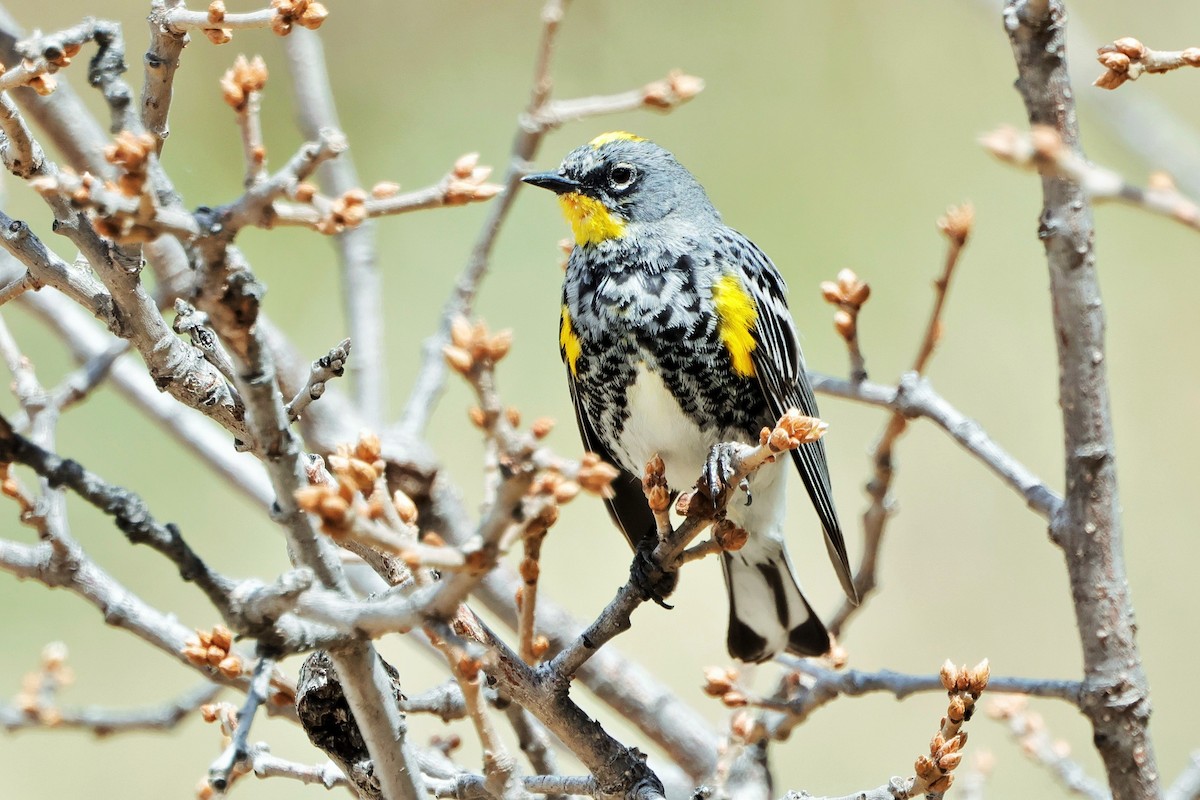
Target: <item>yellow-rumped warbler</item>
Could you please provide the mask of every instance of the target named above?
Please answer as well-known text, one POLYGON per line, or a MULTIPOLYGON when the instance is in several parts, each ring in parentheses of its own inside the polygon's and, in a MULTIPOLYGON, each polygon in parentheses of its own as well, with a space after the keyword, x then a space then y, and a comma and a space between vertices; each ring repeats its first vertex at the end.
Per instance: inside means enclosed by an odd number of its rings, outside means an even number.
MULTIPOLYGON (((789 407, 817 417, 817 409, 785 297, 785 283, 770 260, 748 238, 726 226, 696 179, 664 148, 627 132, 611 132, 569 153, 557 171, 528 175, 525 182, 556 192, 575 237, 561 296, 560 345, 584 445, 622 470, 608 507, 616 524, 640 553, 656 544, 656 528, 639 479, 648 460, 657 453, 664 460, 667 482, 673 492, 689 489, 702 471, 717 490, 729 473, 712 446, 724 441, 758 442, 761 428, 772 425, 789 407)), ((730 504, 727 517, 750 534, 742 549, 722 554, 730 611, 727 644, 730 654, 743 661, 760 662, 783 650, 804 655, 822 654, 829 649, 829 635, 798 587, 784 541, 786 470, 767 464, 750 480, 753 502, 730 504)), ((822 524, 830 557, 848 597, 856 601, 845 546, 832 500, 824 446, 816 441, 791 453, 822 524)))

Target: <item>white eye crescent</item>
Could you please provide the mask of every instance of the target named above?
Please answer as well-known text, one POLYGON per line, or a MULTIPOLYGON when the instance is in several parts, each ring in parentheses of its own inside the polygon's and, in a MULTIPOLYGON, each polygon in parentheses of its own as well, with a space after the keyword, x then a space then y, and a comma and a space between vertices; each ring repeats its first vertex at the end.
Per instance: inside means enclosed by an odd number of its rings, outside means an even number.
POLYGON ((611 167, 609 174, 609 183, 614 190, 620 191, 629 188, 637 177, 637 170, 633 165, 626 162, 619 162, 611 167))

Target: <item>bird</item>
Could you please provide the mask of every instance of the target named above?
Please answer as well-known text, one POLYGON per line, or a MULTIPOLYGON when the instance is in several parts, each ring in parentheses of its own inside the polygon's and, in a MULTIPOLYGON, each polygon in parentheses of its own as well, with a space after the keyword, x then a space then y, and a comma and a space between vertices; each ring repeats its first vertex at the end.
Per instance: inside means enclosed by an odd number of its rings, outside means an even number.
MULTIPOLYGON (((526 175, 523 182, 556 193, 575 240, 566 265, 559 321, 559 343, 583 446, 620 470, 607 505, 612 519, 638 554, 649 553, 657 542, 657 529, 640 481, 648 459, 661 456, 670 492, 688 491, 703 473, 729 478, 716 446, 723 442, 759 443, 760 431, 792 408, 814 418, 819 415, 786 299, 786 283, 770 259, 747 237, 725 225, 701 184, 666 148, 627 131, 606 132, 568 153, 557 170, 526 175)), ((802 592, 785 544, 786 464, 767 464, 750 477, 747 501, 728 503, 727 518, 749 534, 741 549, 721 553, 729 610, 726 644, 731 657, 744 662, 763 662, 784 651, 799 655, 822 655, 831 648, 830 635, 802 592)), ((834 505, 823 442, 804 443, 791 454, 821 525, 831 561, 848 599, 857 604, 844 538, 834 505)), ((673 581, 642 590, 657 601, 674 589, 673 581)))

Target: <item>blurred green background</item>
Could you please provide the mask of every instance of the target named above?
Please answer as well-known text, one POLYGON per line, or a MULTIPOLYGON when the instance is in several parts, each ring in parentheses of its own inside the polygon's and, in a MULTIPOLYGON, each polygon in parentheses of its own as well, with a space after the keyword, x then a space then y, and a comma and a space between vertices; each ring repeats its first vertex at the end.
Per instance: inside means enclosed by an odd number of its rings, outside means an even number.
MULTIPOLYGON (((754 238, 787 278, 811 368, 845 375, 846 355, 816 284, 851 266, 874 287, 859 329, 873 380, 892 381, 913 359, 944 250, 933 222, 951 204, 972 200, 978 217, 945 314, 945 338, 929 372, 938 390, 1053 486, 1062 487, 1061 431, 1045 262, 1035 234, 1041 192, 1036 178, 994 163, 975 139, 1001 123, 1025 124, 1009 46, 996 8, 985 2, 769 2, 742 4, 613 1, 574 3, 564 21, 555 71, 557 97, 615 92, 644 84, 677 67, 706 79, 706 91, 673 114, 635 113, 569 125, 547 137, 536 166, 550 169, 568 149, 608 129, 630 129, 661 142, 695 172, 728 222, 754 238)), ((1107 303, 1109 355, 1128 565, 1152 695, 1158 764, 1169 781, 1199 744, 1192 679, 1200 612, 1195 596, 1200 371, 1195 365, 1198 239, 1180 226, 1122 207, 1096 209, 1098 262, 1107 303)), ((945 659, 971 663, 990 657, 994 674, 1076 678, 1081 661, 1062 557, 1020 499, 929 424, 918 423, 900 444, 896 515, 887 532, 879 592, 854 622, 845 641, 853 667, 930 673, 945 659)), ((526 103, 539 22, 539 2, 360 2, 335 3, 323 31, 342 119, 363 181, 395 180, 412 189, 433 182, 465 151, 504 169, 517 113, 526 103)), ((265 520, 108 389, 62 420, 59 450, 142 494, 159 517, 176 521, 205 556, 229 574, 272 577, 286 565, 281 539, 265 520)), ((513 327, 517 343, 499 375, 504 398, 527 414, 561 419, 550 443, 567 455, 579 451, 555 340, 564 224, 551 197, 523 193, 501 238, 478 307, 492 327, 513 327)), ((159 702, 194 684, 197 678, 126 634, 106 628, 96 611, 71 595, 1 576, 0 695, 15 695, 46 641, 66 641, 78 678, 63 703, 129 706, 159 702)), ((194 718, 172 733, 97 740, 78 733, 29 732, 0 737, 3 797, 189 797, 221 745, 217 731, 194 718)), ((279 39, 257 30, 218 48, 199 37, 184 51, 164 162, 190 206, 218 204, 239 195, 242 161, 233 116, 220 100, 217 78, 239 52, 262 54, 272 71, 264 102, 264 125, 271 163, 282 164, 298 144, 279 39)), ((883 696, 838 700, 774 748, 777 795, 790 788, 841 795, 908 773, 944 711, 943 698, 925 694, 900 703, 883 696)), ((425 335, 429 334, 488 210, 478 205, 383 220, 377 227, 388 314, 390 409, 401 409, 425 335)), ((688 568, 671 612, 646 607, 618 643, 724 727, 729 712, 700 692, 702 666, 724 662, 725 600, 715 562, 688 568)), ((313 358, 345 335, 333 249, 310 231, 248 231, 239 240, 270 289, 265 308, 313 358)), ((593 616, 625 577, 630 555, 596 501, 584 498, 568 507, 544 548, 545 590, 582 618, 593 616)), ((143 597, 192 626, 212 626, 214 612, 160 557, 128 545, 101 515, 73 503, 72 531, 99 562, 143 597)), ((1193 3, 1175 0, 1133 5, 1080 0, 1069 9, 1094 35, 1071 52, 1089 80, 1099 71, 1089 48, 1127 34, 1164 49, 1200 41, 1193 3)), ((823 399, 836 495, 856 557, 868 448, 886 418, 881 411, 823 399)), ((92 13, 123 22, 136 86, 146 39, 143 1, 9 4, 25 27, 52 30, 92 13)), ((469 393, 452 381, 430 431, 448 470, 473 504, 481 496, 480 443, 462 427, 469 393)), ((970 752, 996 755, 993 796, 1056 796, 1053 780, 1028 763, 999 724, 982 717, 972 724, 970 752)), ((795 502, 793 552, 811 598, 829 614, 841 598, 805 502, 795 502)), ((1077 80, 1084 144, 1090 156, 1141 183, 1153 164, 1128 155, 1091 99, 1099 91, 1077 80)), ((1154 97, 1187 126, 1200 130, 1195 74, 1183 73, 1127 84, 1116 95, 1154 97)), ((44 382, 53 385, 69 366, 58 343, 16 308, 3 311, 44 382)), ((1091 774, 1103 778, 1085 719, 1061 703, 1034 703, 1091 774)), ((441 669, 413 647, 389 641, 385 648, 413 693, 441 680, 441 669)), ((313 763, 319 756, 292 726, 267 720, 253 731, 281 757, 313 763)), ((8 210, 44 228, 50 216, 29 191, 5 174, 8 210)), ((246 797, 321 796, 323 788, 247 778, 235 791, 246 797)), ((29 541, 10 508, 1 534, 29 541)), ((440 722, 412 720, 419 739, 444 731, 440 722)), ((86 90, 82 59, 61 76, 86 90)), ((648 747, 636 732, 613 725, 625 742, 648 747)), ((582 704, 607 720, 603 707, 577 689, 582 704)))

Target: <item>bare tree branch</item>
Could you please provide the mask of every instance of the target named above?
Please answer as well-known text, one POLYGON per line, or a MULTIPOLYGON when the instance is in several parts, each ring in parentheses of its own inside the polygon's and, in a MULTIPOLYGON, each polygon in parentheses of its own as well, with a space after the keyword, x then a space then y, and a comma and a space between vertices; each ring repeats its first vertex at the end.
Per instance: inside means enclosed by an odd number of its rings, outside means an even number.
MULTIPOLYGON (((377 428, 384 422, 386 407, 386 375, 383 336, 384 318, 382 280, 378 270, 378 259, 374 230, 370 222, 342 230, 334 236, 341 263, 342 294, 350 336, 356 349, 356 358, 351 364, 356 404, 366 423, 377 428)), ((311 32, 299 29, 286 39, 285 45, 299 125, 303 135, 311 140, 324 128, 341 129, 320 38, 311 32)), ((352 159, 344 153, 340 158, 322 165, 317 175, 326 194, 338 196, 362 185, 352 159)))
POLYGON ((1107 70, 1094 81, 1094 85, 1106 89, 1116 89, 1127 81, 1137 80, 1144 73, 1165 73, 1185 66, 1200 67, 1200 47, 1190 47, 1180 51, 1161 51, 1151 49, 1133 37, 1124 37, 1097 49, 1098 60, 1107 70))
POLYGON ((891 387, 865 382, 857 384, 847 380, 810 372, 809 377, 815 392, 896 410, 910 418, 926 417, 991 470, 1006 484, 1022 495, 1031 509, 1047 519, 1053 518, 1062 504, 1062 498, 1035 475, 1003 449, 973 420, 964 415, 936 392, 928 380, 912 372, 902 375, 898 386, 891 387))
POLYGON ((206 682, 164 703, 143 708, 115 709, 96 706, 61 707, 56 704, 48 707, 20 708, 13 706, 0 706, 0 727, 10 732, 30 728, 74 729, 85 730, 100 738, 130 732, 163 731, 172 730, 203 704, 210 702, 222 690, 221 686, 206 682))
POLYGON ((1164 173, 1153 173, 1146 189, 1133 185, 1117 172, 1089 162, 1078 152, 1067 146, 1058 131, 1048 126, 1034 126, 1030 134, 1022 134, 1014 129, 1005 127, 984 136, 980 143, 1000 160, 1018 167, 1039 171, 1044 175, 1056 176, 1075 183, 1093 202, 1117 201, 1176 221, 1194 230, 1200 230, 1200 209, 1195 202, 1179 192, 1171 178, 1164 173))
MULTIPOLYGON (((1105 764, 1114 798, 1121 800, 1159 795, 1160 789, 1153 747, 1147 725, 1150 712, 1148 684, 1134 637, 1133 610, 1125 571, 1103 335, 1105 322, 1094 261, 1092 217, 1085 193, 1074 182, 1053 176, 1042 177, 1044 204, 1038 230, 1047 252, 1060 372, 1060 393, 1066 452, 1066 496, 1061 512, 1051 521, 1051 539, 1062 547, 1067 563, 1084 661, 1083 711, 1092 722, 1097 748, 1105 764)), ((1065 45, 1066 10, 1061 0, 1009 0, 1003 13, 1018 69, 1018 84, 1031 124, 1054 127, 1068 148, 1081 153, 1073 96, 1066 68, 1065 45)))
POLYGON ((1112 796, 1107 788, 1089 776, 1080 764, 1070 757, 1070 748, 1064 740, 1054 740, 1049 733, 1040 715, 1029 711, 1026 697, 998 697, 991 700, 987 709, 990 716, 1003 722, 1028 758, 1048 770, 1069 793, 1095 800, 1108 800, 1112 796))

